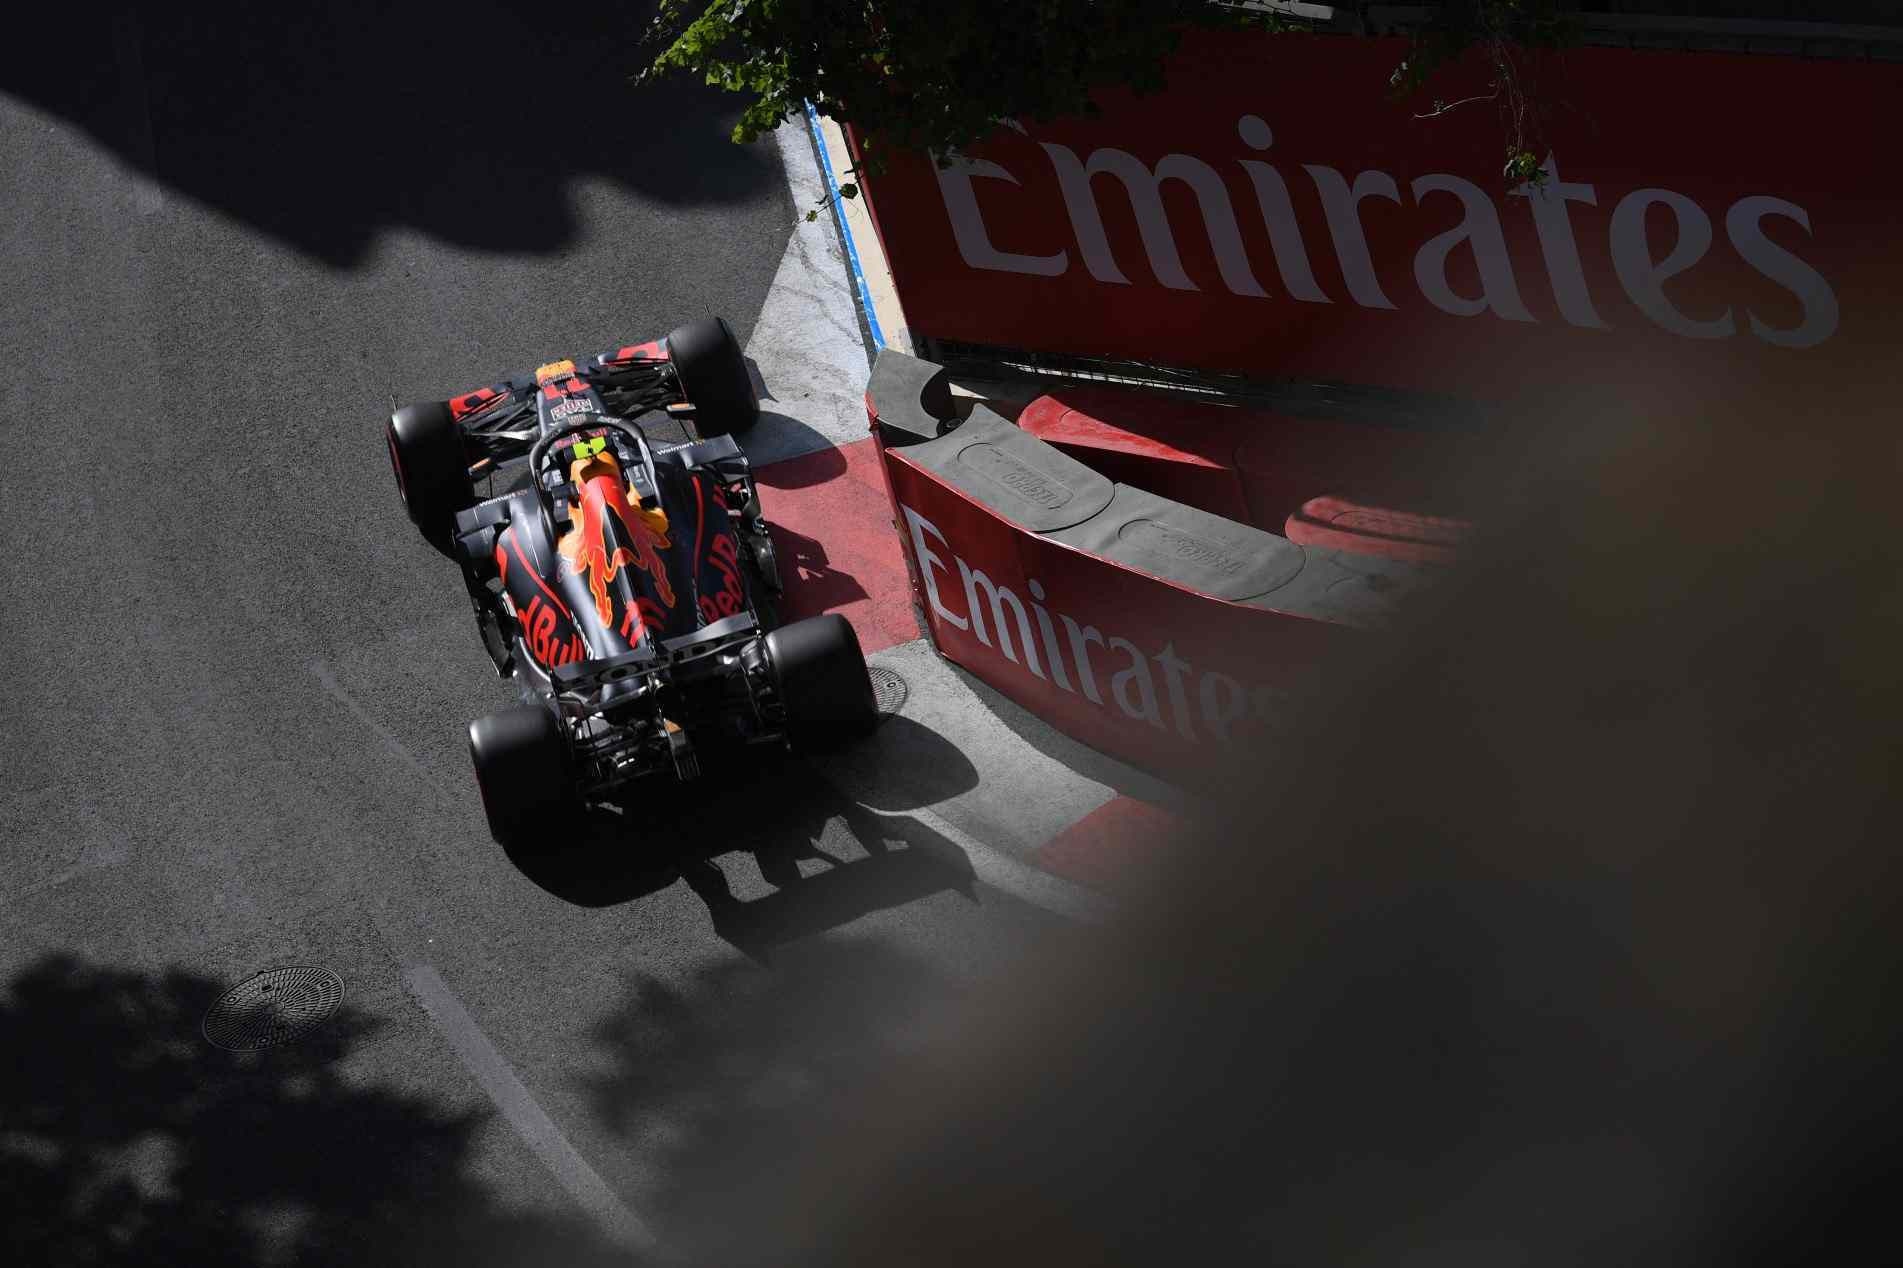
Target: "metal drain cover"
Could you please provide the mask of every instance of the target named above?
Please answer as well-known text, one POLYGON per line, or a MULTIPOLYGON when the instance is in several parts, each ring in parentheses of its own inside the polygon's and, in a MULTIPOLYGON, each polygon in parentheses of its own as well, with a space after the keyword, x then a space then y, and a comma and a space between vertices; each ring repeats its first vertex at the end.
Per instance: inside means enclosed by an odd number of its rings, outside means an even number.
POLYGON ((316 966, 291 966, 267 970, 227 991, 208 1011, 201 1026, 206 1040, 218 1047, 234 1051, 251 1051, 282 1044, 309 1032, 329 1017, 341 1001, 342 982, 336 973, 316 966))
POLYGON ((903 678, 893 670, 878 666, 869 666, 868 671, 874 691, 876 708, 881 720, 899 712, 909 697, 909 687, 903 678))

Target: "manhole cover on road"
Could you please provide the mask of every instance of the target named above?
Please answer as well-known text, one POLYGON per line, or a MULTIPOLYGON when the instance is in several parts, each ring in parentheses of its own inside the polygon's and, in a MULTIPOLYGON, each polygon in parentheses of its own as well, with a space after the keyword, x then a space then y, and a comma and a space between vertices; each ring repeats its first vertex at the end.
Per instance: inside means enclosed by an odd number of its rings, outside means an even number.
POLYGON ((868 670, 874 691, 876 708, 881 720, 899 712, 908 698, 909 689, 904 679, 895 671, 878 666, 870 666, 868 670))
POLYGON ((201 1027, 208 1042, 231 1051, 251 1051, 285 1043, 319 1026, 341 1002, 342 983, 337 974, 315 966, 292 966, 267 970, 227 991, 209 1010, 201 1027))

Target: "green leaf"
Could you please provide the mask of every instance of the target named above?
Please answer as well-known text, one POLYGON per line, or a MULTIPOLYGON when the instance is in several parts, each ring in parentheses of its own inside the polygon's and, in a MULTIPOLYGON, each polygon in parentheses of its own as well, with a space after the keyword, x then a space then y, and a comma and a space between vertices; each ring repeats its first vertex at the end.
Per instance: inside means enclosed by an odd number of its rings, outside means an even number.
MULTIPOLYGON (((1299 21, 1197 0, 938 0, 662 0, 640 48, 648 64, 637 80, 684 71, 749 99, 731 130, 734 141, 745 144, 799 116, 807 100, 856 132, 865 174, 878 175, 891 152, 948 154, 969 149, 996 133, 1002 120, 1046 121, 1098 115, 1097 90, 1112 86, 1140 95, 1165 89, 1168 60, 1191 27, 1243 29, 1261 33, 1302 29, 1299 21)), ((1469 49, 1479 48, 1514 87, 1512 50, 1577 42, 1576 0, 1465 0, 1436 7, 1387 81, 1396 100, 1410 96, 1469 49)), ((1539 100, 1505 124, 1510 171, 1520 170, 1519 154, 1546 148, 1538 135, 1539 100)), ((840 197, 856 197, 856 188, 841 186, 840 197)))

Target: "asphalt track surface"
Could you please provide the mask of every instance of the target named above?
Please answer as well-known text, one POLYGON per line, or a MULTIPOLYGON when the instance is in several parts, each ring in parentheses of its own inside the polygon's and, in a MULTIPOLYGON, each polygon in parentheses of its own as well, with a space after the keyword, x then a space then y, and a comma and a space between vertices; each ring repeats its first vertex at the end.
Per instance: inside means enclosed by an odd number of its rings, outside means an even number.
MULTIPOLYGON (((0 1216, 37 1262, 584 1263, 687 1252, 744 1217, 747 1185, 799 1164, 815 1115, 923 1035, 978 981, 1064 935, 1068 919, 1003 888, 920 798, 879 786, 876 755, 852 790, 794 760, 764 762, 728 795, 599 814, 568 848, 514 860, 489 841, 462 745, 465 721, 511 700, 477 643, 455 572, 418 540, 397 506, 379 428, 393 401, 441 397, 566 352, 586 353, 718 311, 750 339, 797 218, 775 147, 728 144, 734 106, 693 85, 626 86, 639 14, 569 27, 559 6, 475 4, 450 28, 364 6, 258 7, 217 21, 86 13, 90 55, 62 58, 57 31, 23 38, 0 72, 0 460, 5 568, 0 950, 0 1216), (199 1021, 219 994, 263 968, 316 964, 342 978, 343 1005, 304 1040, 245 1056, 207 1045, 199 1021)), ((880 740, 938 760, 942 794, 969 793, 978 776, 927 724, 899 717, 880 740)))

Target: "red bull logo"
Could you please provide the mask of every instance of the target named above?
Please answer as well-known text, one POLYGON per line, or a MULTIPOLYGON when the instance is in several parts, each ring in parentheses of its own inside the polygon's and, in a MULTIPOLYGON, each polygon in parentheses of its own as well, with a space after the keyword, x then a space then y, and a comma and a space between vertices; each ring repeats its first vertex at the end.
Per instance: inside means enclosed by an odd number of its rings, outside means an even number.
POLYGON ((535 660, 546 668, 553 668, 585 659, 588 649, 580 636, 565 626, 557 609, 538 595, 531 599, 527 609, 520 618, 523 642, 535 660))
POLYGON ((717 533, 713 540, 708 559, 712 571, 720 580, 719 589, 711 593, 703 593, 699 600, 699 609, 703 621, 710 623, 739 613, 744 605, 744 590, 740 570, 736 541, 731 533, 717 533))
POLYGON ((641 595, 626 607, 619 632, 631 648, 636 647, 647 638, 648 625, 663 626, 666 621, 666 611, 650 597, 641 595))
MULTIPOLYGON (((658 527, 638 511, 629 507, 617 477, 601 474, 582 483, 576 526, 559 541, 558 550, 572 573, 585 578, 603 627, 613 627, 613 606, 608 587, 624 567, 634 567, 651 577, 661 608, 672 608, 675 598, 662 552, 672 546, 663 519, 658 527), (619 523, 626 545, 610 542, 611 519, 619 523)), ((629 611, 639 611, 639 603, 629 603, 629 611)), ((635 624, 645 624, 645 612, 635 624)))

